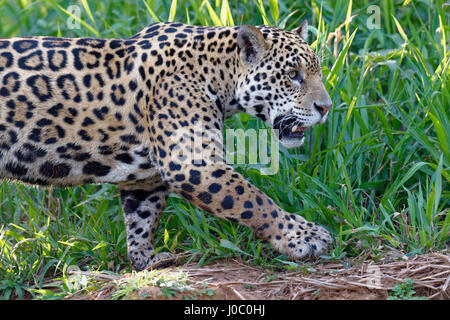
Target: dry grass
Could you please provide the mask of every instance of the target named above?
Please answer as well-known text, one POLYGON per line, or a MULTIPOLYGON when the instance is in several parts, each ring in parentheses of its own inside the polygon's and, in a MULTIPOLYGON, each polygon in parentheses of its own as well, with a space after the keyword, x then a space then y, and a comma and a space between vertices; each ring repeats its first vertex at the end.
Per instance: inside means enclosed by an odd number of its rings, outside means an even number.
MULTIPOLYGON (((306 266, 300 271, 278 272, 247 265, 235 260, 223 260, 210 265, 200 267, 195 264, 188 264, 181 267, 172 267, 164 269, 165 274, 182 271, 186 273, 190 290, 183 290, 169 297, 162 292, 157 286, 145 286, 134 291, 126 299, 182 299, 187 296, 197 299, 250 300, 256 299, 261 300, 342 299, 387 299, 395 285, 403 283, 408 279, 412 279, 415 296, 427 297, 429 299, 450 299, 450 252, 444 252, 416 256, 409 258, 392 259, 379 262, 367 261, 361 264, 348 268, 342 263, 319 263, 306 266), (214 295, 206 295, 205 287, 213 291, 214 295)), ((118 283, 118 277, 100 289, 93 291, 86 295, 71 297, 75 299, 110 299, 117 288, 113 283, 118 283)), ((99 274, 97 279, 106 280, 99 274)))

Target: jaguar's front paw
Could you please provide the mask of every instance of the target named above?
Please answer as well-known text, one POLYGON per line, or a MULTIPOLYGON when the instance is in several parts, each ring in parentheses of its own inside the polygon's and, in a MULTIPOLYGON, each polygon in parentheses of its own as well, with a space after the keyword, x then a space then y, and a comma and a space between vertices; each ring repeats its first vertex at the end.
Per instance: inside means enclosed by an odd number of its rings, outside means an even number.
POLYGON ((310 257, 317 257, 327 251, 332 241, 332 239, 328 231, 322 227, 309 222, 302 217, 294 214, 285 214, 277 223, 277 230, 275 236, 271 236, 271 243, 278 251, 291 257, 297 259, 304 259, 310 257))

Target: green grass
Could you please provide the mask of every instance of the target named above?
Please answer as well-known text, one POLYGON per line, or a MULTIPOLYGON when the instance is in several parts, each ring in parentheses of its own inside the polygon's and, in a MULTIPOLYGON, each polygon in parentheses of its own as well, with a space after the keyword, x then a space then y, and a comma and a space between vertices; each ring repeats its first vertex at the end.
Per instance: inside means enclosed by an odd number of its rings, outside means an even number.
POLYGON ((416 293, 413 286, 414 282, 410 279, 404 279, 406 280, 402 283, 395 284, 387 300, 427 300, 427 297, 415 296, 416 293))
MULTIPOLYGON (((324 258, 338 261, 344 258, 382 258, 386 251, 394 249, 412 255, 448 248, 450 227, 449 200, 450 159, 449 92, 448 12, 441 1, 350 1, 345 5, 336 1, 185 0, 173 1, 139 0, 125 2, 108 0, 96 1, 2 0, 0 4, 0 37, 27 35, 128 37, 152 22, 168 20, 206 25, 247 24, 269 24, 291 29, 306 17, 314 36, 311 44, 321 57, 324 75, 333 103, 327 122, 310 130, 308 140, 300 150, 280 149, 280 171, 275 176, 263 176, 253 165, 239 165, 235 168, 271 197, 285 210, 299 214, 328 227, 336 241, 324 258), (68 29, 68 6, 77 3, 81 12, 79 29, 68 29), (381 29, 369 29, 367 7, 379 4, 381 29), (341 35, 338 42, 334 37, 327 46, 328 37, 340 27, 341 35)), ((77 266, 83 270, 106 270, 117 273, 131 271, 126 255, 125 231, 116 187, 111 185, 91 185, 65 189, 44 190, 4 182, 0 187, 0 298, 60 298, 76 290, 68 284, 70 267, 77 266)), ((239 257, 251 263, 277 268, 292 268, 296 265, 275 252, 246 228, 211 216, 173 195, 169 200, 156 237, 157 245, 161 250, 190 251, 201 264, 225 257, 239 257)), ((226 122, 228 128, 257 128, 266 127, 258 119, 239 114, 226 122)))

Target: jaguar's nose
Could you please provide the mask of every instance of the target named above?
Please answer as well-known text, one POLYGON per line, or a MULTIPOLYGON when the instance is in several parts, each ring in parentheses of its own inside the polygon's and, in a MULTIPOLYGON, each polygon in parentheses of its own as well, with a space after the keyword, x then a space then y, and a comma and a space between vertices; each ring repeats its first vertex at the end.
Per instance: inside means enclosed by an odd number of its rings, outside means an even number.
POLYGON ((321 105, 317 105, 319 104, 314 103, 315 108, 317 109, 322 116, 322 117, 326 115, 329 109, 331 108, 332 104, 321 105))

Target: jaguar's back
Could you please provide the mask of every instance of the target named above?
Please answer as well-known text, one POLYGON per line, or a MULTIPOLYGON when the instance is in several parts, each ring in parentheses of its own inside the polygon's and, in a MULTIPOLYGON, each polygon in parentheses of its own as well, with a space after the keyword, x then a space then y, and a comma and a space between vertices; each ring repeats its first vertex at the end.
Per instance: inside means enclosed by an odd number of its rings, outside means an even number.
POLYGON ((72 185, 93 182, 114 182, 146 178, 149 174, 150 162, 148 142, 148 132, 144 129, 146 120, 143 111, 149 98, 138 87, 139 76, 135 61, 139 56, 139 46, 130 46, 126 40, 75 39, 40 37, 0 39, 0 176, 38 184, 72 185))

